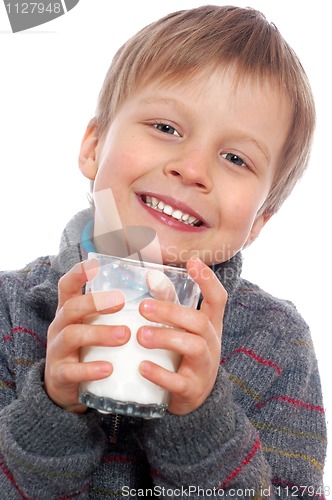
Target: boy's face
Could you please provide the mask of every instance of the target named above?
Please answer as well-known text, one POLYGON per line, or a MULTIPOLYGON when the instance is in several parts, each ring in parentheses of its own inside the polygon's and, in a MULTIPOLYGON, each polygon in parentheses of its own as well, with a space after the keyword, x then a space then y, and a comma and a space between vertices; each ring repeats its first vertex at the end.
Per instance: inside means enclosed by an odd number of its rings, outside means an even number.
MULTIPOLYGON (((95 234, 107 233, 119 229, 119 220, 122 226, 148 226, 155 230, 159 238, 164 263, 182 265, 193 255, 197 255, 209 265, 228 259, 256 237, 268 218, 265 214, 257 215, 268 194, 282 154, 290 124, 289 104, 285 97, 267 84, 240 83, 236 90, 230 73, 215 72, 208 78, 198 77, 188 82, 169 85, 153 83, 127 100, 117 113, 104 139, 97 144, 94 138, 96 128, 89 128, 82 144, 80 165, 84 175, 94 180, 95 234)), ((101 252, 107 253, 107 248, 96 248, 101 252)))

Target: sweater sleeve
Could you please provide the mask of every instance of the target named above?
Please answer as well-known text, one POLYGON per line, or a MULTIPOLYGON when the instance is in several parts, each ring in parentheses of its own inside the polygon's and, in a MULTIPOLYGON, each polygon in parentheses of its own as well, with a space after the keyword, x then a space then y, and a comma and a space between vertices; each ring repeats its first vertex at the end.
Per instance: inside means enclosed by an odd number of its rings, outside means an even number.
MULTIPOLYGON (((264 335, 255 335, 253 323, 247 346, 245 336, 230 353, 230 362, 221 365, 213 392, 200 408, 188 415, 179 417, 168 414, 164 420, 147 422, 144 436, 146 449, 153 472, 155 484, 171 492, 186 491, 191 493, 193 498, 211 497, 211 493, 237 498, 263 497, 282 498, 324 498, 323 469, 326 450, 326 428, 318 369, 307 326, 294 309, 284 321, 273 321, 273 327, 265 327, 264 335)), ((261 332, 262 324, 257 320, 261 332)))
MULTIPOLYGON (((5 298, 6 281, 0 281, 0 455, 0 484, 1 498, 11 499, 22 498, 45 498, 45 488, 47 484, 47 499, 64 498, 88 498, 88 488, 92 473, 99 464, 105 447, 106 438, 99 424, 98 415, 93 412, 80 416, 65 412, 52 403, 45 392, 43 385, 44 361, 43 346, 34 358, 33 346, 42 344, 41 337, 36 337, 38 329, 34 332, 23 328, 16 334, 16 329, 12 328, 9 304, 5 298), (15 342, 16 335, 21 335, 22 342, 15 342)), ((15 294, 15 288, 11 287, 10 307, 19 308, 15 294)))
POLYGON ((66 498, 73 494, 80 498, 88 498, 87 491, 91 474, 98 465, 105 445, 105 437, 97 424, 96 415, 92 412, 83 416, 79 416, 65 412, 53 404, 49 399, 43 389, 42 378, 44 363, 38 363, 30 371, 20 397, 8 405, 2 407, 0 414, 0 431, 1 459, 0 488, 5 498, 43 498, 46 483, 48 498, 66 498))

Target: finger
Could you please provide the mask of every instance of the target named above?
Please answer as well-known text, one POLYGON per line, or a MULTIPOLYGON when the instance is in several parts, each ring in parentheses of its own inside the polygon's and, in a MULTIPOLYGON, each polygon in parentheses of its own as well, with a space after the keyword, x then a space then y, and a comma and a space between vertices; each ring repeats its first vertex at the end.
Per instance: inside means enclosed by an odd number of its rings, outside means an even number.
POLYGON ((56 381, 50 392, 47 383, 47 389, 53 400, 55 399, 54 392, 58 392, 58 388, 63 393, 63 388, 67 387, 67 392, 74 391, 74 387, 83 382, 98 380, 109 377, 113 371, 112 363, 105 361, 93 361, 86 363, 73 363, 71 362, 63 363, 55 368, 53 368, 50 375, 53 382, 56 381))
POLYGON ((58 286, 58 293, 59 297, 58 308, 59 310, 70 298, 77 296, 82 295, 82 288, 87 281, 93 279, 97 274, 99 269, 99 265, 97 259, 93 259, 77 263, 72 267, 70 271, 60 278, 58 286))
MULTIPOLYGON (((204 383, 203 373, 194 367, 182 369, 182 365, 178 372, 172 372, 150 361, 143 360, 139 367, 140 374, 145 378, 155 384, 167 390, 171 395, 171 400, 168 409, 171 413, 178 414, 185 414, 200 406, 206 399, 211 391, 212 385, 204 383)), ((215 374, 213 377, 215 381, 215 374)))
POLYGON ((204 337, 208 330, 210 325, 209 318, 198 310, 171 303, 164 301, 159 301, 155 299, 144 299, 139 306, 139 310, 140 314, 152 323, 157 323, 161 325, 165 325, 182 330, 188 331, 204 337))
POLYGON ((58 357, 62 359, 66 358, 73 353, 76 353, 79 348, 92 346, 113 347, 125 344, 130 339, 130 331, 128 327, 124 325, 117 325, 113 326, 105 325, 94 325, 78 324, 76 325, 70 325, 63 329, 61 333, 56 338, 54 347, 58 357))
POLYGON ((63 384, 79 384, 82 382, 91 382, 95 380, 100 380, 109 377, 113 372, 113 368, 112 364, 107 361, 91 361, 87 363, 64 363, 62 366, 62 371, 59 380, 61 380, 63 384))
POLYGON ((210 268, 198 258, 193 258, 188 261, 187 266, 188 274, 196 281, 200 288, 203 298, 201 306, 201 310, 207 315, 221 337, 221 326, 227 300, 227 292, 211 268, 210 268))
POLYGON ((145 360, 140 363, 139 367, 139 371, 142 376, 147 379, 165 389, 171 393, 179 391, 180 392, 183 387, 183 377, 179 376, 176 376, 177 374, 166 369, 150 361, 145 360))
POLYGON ((123 293, 116 289, 115 291, 99 292, 73 297, 65 302, 58 312, 51 326, 51 331, 55 330, 59 332, 68 325, 73 324, 77 324, 85 320, 88 321, 93 316, 99 313, 106 314, 111 314, 116 312, 123 308, 125 299, 123 293))
POLYGON ((165 389, 172 394, 171 404, 176 399, 180 400, 178 406, 183 408, 182 409, 181 413, 187 413, 185 408, 187 405, 191 406, 195 400, 197 406, 197 399, 201 399, 203 402, 206 397, 204 394, 210 391, 209 388, 207 392, 202 386, 201 388, 200 379, 195 379, 195 372, 188 372, 186 377, 176 372, 172 372, 150 361, 142 361, 139 367, 139 371, 142 376, 153 383, 165 389))
POLYGON ((209 358, 209 350, 207 341, 203 337, 181 330, 166 328, 143 326, 137 331, 137 339, 140 345, 148 349, 163 349, 174 352, 178 354, 186 357, 188 361, 193 362, 199 361, 199 364, 208 362, 209 358))

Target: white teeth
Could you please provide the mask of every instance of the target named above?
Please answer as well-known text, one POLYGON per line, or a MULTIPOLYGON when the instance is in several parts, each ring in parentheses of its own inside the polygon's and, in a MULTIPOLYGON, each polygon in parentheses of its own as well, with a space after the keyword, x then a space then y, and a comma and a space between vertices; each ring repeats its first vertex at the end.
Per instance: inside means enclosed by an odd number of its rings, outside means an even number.
MULTIPOLYGON (((164 210, 163 208, 163 212, 167 214, 168 215, 172 215, 174 210, 173 209, 170 205, 165 205, 164 210)), ((160 208, 159 205, 161 204, 158 204, 158 208, 160 208)))
POLYGON ((160 200, 154 197, 145 196, 145 204, 150 207, 158 211, 160 211, 170 216, 185 223, 185 224, 193 226, 199 222, 201 222, 196 218, 188 214, 189 213, 184 213, 178 209, 176 209, 160 200))
POLYGON ((176 218, 178 220, 183 220, 183 218, 184 214, 179 210, 176 210, 172 213, 172 217, 176 218))

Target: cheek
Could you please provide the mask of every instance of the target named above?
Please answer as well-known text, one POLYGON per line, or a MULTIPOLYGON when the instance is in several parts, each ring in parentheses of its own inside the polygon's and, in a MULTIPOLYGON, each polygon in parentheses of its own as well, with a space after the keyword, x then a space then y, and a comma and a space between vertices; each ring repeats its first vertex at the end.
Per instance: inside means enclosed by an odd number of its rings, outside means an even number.
POLYGON ((239 227, 250 229, 255 220, 258 213, 266 198, 269 189, 261 183, 252 182, 243 185, 241 189, 230 191, 232 194, 228 200, 228 204, 230 216, 239 227))
POLYGON ((231 204, 227 213, 227 217, 224 224, 223 224, 225 232, 229 235, 229 241, 231 249, 234 253, 242 249, 249 237, 257 216, 257 212, 259 208, 257 203, 253 203, 244 196, 243 197, 243 201, 240 200, 236 203, 231 204))
POLYGON ((230 186, 229 189, 224 189, 220 196, 219 202, 220 210, 220 217, 223 224, 229 225, 234 228, 242 228, 248 226, 250 226, 255 218, 258 208, 258 204, 253 198, 248 196, 248 190, 244 189, 234 188, 234 186, 230 186))
POLYGON ((135 177, 135 165, 134 161, 135 155, 130 151, 124 152, 113 151, 108 153, 108 155, 101 160, 95 180, 95 189, 98 191, 102 189, 115 187, 113 188, 116 189, 129 184, 135 177))
POLYGON ((234 214, 234 218, 237 219, 238 224, 241 226, 247 227, 251 227, 256 217, 258 209, 258 205, 256 204, 251 204, 245 201, 240 204, 238 204, 235 210, 234 214))

